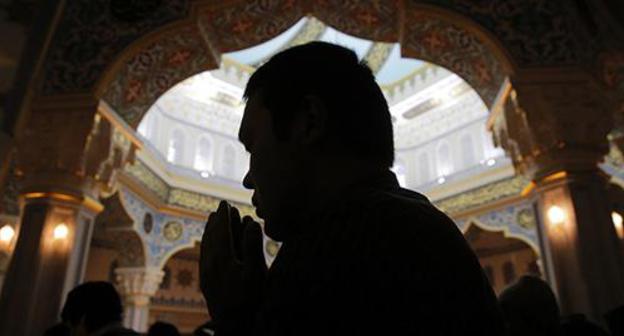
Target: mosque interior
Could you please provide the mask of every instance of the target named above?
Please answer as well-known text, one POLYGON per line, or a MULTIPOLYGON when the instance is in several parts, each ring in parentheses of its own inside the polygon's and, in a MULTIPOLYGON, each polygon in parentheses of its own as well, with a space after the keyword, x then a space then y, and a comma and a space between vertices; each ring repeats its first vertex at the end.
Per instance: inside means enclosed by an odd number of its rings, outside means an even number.
MULTIPOLYGON (((249 193, 242 185, 250 157, 236 137, 245 106, 243 92, 250 75, 271 56, 287 48, 313 41, 324 41, 351 48, 370 67, 388 102, 393 123, 396 160, 392 169, 402 187, 421 192, 454 220, 477 256, 497 294, 525 273, 540 276, 555 284, 564 306, 579 307, 558 270, 568 265, 556 251, 572 251, 551 230, 564 230, 555 223, 582 222, 601 204, 610 204, 601 214, 606 229, 624 252, 623 202, 624 166, 622 133, 618 131, 624 104, 609 113, 605 128, 597 112, 577 111, 573 106, 590 106, 579 97, 594 97, 594 79, 578 71, 563 72, 561 64, 570 67, 572 55, 555 55, 542 74, 525 49, 516 51, 522 33, 476 28, 451 10, 428 5, 400 10, 410 20, 427 21, 426 27, 403 29, 420 39, 416 43, 406 36, 399 41, 381 27, 369 34, 365 28, 388 11, 351 12, 355 24, 341 24, 330 9, 315 9, 279 22, 281 28, 259 33, 251 28, 263 20, 252 3, 247 9, 254 19, 236 21, 236 6, 256 2, 233 1, 232 9, 205 9, 215 23, 207 30, 219 51, 199 49, 193 39, 203 31, 202 10, 188 10, 199 23, 199 28, 176 21, 161 32, 151 33, 134 47, 124 47, 121 56, 101 67, 102 79, 92 79, 96 99, 86 99, 70 69, 37 66, 52 79, 35 85, 44 97, 29 104, 35 113, 67 113, 62 119, 25 124, 24 141, 15 136, 7 161, 0 205, 0 288, 19 277, 9 278, 10 264, 27 261, 27 252, 18 253, 20 235, 35 234, 25 229, 27 205, 44 198, 58 203, 79 195, 60 171, 75 169, 89 177, 88 190, 80 185, 80 209, 72 204, 72 215, 52 209, 41 223, 55 237, 83 242, 61 248, 71 252, 67 262, 84 266, 62 271, 67 282, 102 280, 114 282, 125 300, 125 324, 143 332, 153 321, 169 321, 187 334, 210 318, 198 286, 199 244, 207 216, 224 199, 257 220, 249 193), (577 190, 574 183, 591 180, 575 176, 578 167, 596 167, 591 176, 606 176, 606 186, 577 190), (225 38, 221 26, 241 31, 238 37, 225 38), (458 48, 466 48, 473 59, 463 63, 458 48), (85 159, 77 163, 70 158, 83 149, 85 159), (64 128, 74 135, 61 137, 53 128, 64 128), (529 112, 535 110, 555 117, 536 117, 529 112), (56 94, 63 85, 69 85, 68 94, 56 94), (491 34, 505 42, 487 42, 491 34), (79 230, 82 220, 92 229, 79 230), (555 86, 570 82, 571 90, 555 86), (60 145, 45 147, 38 144, 48 142, 60 145), (42 166, 57 165, 55 169, 38 169, 42 166)), ((624 57, 604 53, 606 60, 616 59, 611 96, 600 99, 601 103, 622 101, 624 57)), ((279 243, 264 237, 265 257, 269 266, 279 250, 279 243)), ((109 27, 117 23, 104 22, 98 34, 118 34, 109 27)), ((171 3, 153 10, 184 11, 171 3)), ((67 17, 84 15, 69 6, 67 17)), ((471 19, 480 15, 477 10, 461 14, 471 19)), ((58 30, 72 31, 61 19, 58 30)), ((52 38, 49 48, 66 43, 52 38)), ((95 59, 104 56, 74 49, 95 59)), ((534 57, 548 59, 547 50, 534 57)), ((573 235, 590 235, 579 228, 573 235)), ((1 83, 0 88, 8 93, 9 84, 1 83)), ((40 265, 42 272, 55 272, 40 265)), ((21 75, 13 68, 12 77, 21 75)))

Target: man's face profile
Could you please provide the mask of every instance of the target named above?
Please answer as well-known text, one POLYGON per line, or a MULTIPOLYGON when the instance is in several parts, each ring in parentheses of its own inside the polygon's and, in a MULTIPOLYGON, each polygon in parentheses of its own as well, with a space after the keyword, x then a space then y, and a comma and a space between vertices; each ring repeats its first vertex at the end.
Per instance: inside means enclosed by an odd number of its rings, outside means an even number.
POLYGON ((286 140, 278 140, 275 134, 271 112, 264 105, 261 93, 255 93, 247 102, 239 133, 239 138, 250 155, 249 169, 243 181, 245 187, 253 190, 252 202, 256 208, 257 215, 265 220, 265 233, 273 239, 280 241, 284 239, 289 229, 293 226, 292 219, 297 212, 302 200, 296 196, 302 192, 305 185, 302 180, 300 165, 298 163, 298 149, 291 136, 286 140))

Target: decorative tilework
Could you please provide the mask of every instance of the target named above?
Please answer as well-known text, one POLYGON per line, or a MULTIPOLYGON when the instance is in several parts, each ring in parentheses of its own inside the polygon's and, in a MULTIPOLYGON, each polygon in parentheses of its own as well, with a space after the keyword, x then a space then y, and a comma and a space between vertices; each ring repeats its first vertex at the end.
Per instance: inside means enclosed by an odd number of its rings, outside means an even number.
POLYGON ((199 25, 203 32, 208 37, 215 49, 223 53, 241 49, 256 45, 273 38, 293 25, 305 14, 301 6, 296 4, 295 0, 252 0, 250 1, 237 1, 228 6, 214 6, 214 8, 208 8, 201 13, 199 20, 199 25))
MULTIPOLYGON (((310 13, 343 32, 369 39, 389 42, 415 40, 410 32, 414 27, 435 25, 435 23, 414 21, 442 8, 448 9, 476 22, 497 38, 513 57, 516 64, 523 66, 574 64, 585 61, 596 55, 597 44, 582 31, 583 22, 576 22, 577 16, 571 15, 575 10, 573 5, 563 2, 544 0, 494 0, 490 1, 438 0, 419 1, 430 4, 433 10, 420 6, 415 10, 410 9, 412 3, 406 3, 404 9, 399 1, 341 1, 333 0, 308 2, 292 0, 254 0, 250 1, 207 2, 198 6, 199 17, 186 28, 198 27, 217 54, 249 47, 270 39, 289 27, 305 14, 310 13), (400 36, 402 23, 405 36, 400 36)), ((107 68, 122 51, 143 36, 170 23, 189 16, 190 0, 173 0, 147 3, 99 0, 78 0, 68 3, 52 43, 45 65, 43 88, 45 94, 76 92, 92 88, 107 68), (140 10, 129 10, 136 5, 140 10)), ((464 66, 449 61, 442 65, 454 70, 464 67, 475 67, 469 76, 460 72, 472 85, 497 74, 495 63, 485 56, 480 59, 471 58, 459 60, 464 66)), ((450 39, 459 38, 462 43, 459 50, 480 45, 470 46, 478 38, 461 33, 461 27, 450 32, 438 31, 450 39)), ((440 44, 445 40, 431 37, 428 41, 422 40, 422 45, 440 44)), ((126 86, 136 89, 140 86, 127 81, 126 86)), ((453 24, 456 28, 464 24, 452 19, 453 24)))
POLYGON ((76 0, 67 2, 59 25, 51 43, 44 69, 45 77, 42 90, 44 94, 64 93, 82 91, 91 88, 122 50, 147 33, 166 24, 186 16, 188 12, 189 0, 174 0, 160 1, 160 5, 153 7, 150 12, 143 12, 141 16, 128 20, 121 21, 114 13, 119 9, 113 8, 110 0, 76 0))
POLYGON ((178 217, 164 214, 158 212, 144 202, 136 195, 130 191, 122 189, 122 200, 129 214, 135 221, 135 229, 145 243, 146 247, 146 262, 147 266, 155 266, 162 267, 168 258, 176 252, 185 248, 189 248, 199 241, 205 225, 203 221, 199 221, 187 218, 178 217), (176 222, 180 223, 183 229, 179 238, 172 240, 166 238, 164 233, 165 227, 169 222, 176 222), (147 233, 139 227, 146 213, 152 213, 153 221, 153 227, 150 233, 147 233))
POLYGON ((495 35, 513 56, 516 63, 520 65, 553 65, 572 64, 584 61, 588 58, 588 53, 595 52, 595 42, 590 40, 580 40, 582 34, 578 29, 585 24, 578 22, 574 22, 574 15, 570 14, 572 2, 545 0, 493 0, 483 1, 461 0, 425 0, 423 2, 453 10, 475 21, 495 35))
POLYGON ((164 201, 168 199, 169 191, 169 187, 164 180, 163 180, 154 173, 146 166, 139 160, 135 160, 134 164, 130 165, 126 165, 124 169, 128 173, 150 190, 154 192, 157 197, 164 201))
POLYGON ((330 0, 324 1, 312 1, 312 13, 322 21, 343 32, 352 35, 376 41, 385 42, 395 42, 399 40, 400 22, 400 10, 397 0, 378 1, 330 0))
POLYGON ((459 75, 477 91, 487 106, 491 106, 502 84, 505 73, 500 61, 494 55, 493 51, 476 35, 454 22, 445 20, 418 10, 407 10, 407 20, 413 24, 406 25, 402 45, 402 54, 407 57, 413 57, 437 64, 459 75))
POLYGON ((435 202, 436 206, 446 213, 453 214, 493 202, 497 200, 512 196, 517 196, 529 182, 526 179, 519 176, 514 177, 492 183, 454 196, 435 202))
POLYGON ((466 232, 472 222, 483 229, 491 231, 503 231, 506 237, 519 239, 530 245, 536 253, 540 256, 539 241, 536 224, 537 220, 536 215, 530 202, 524 202, 511 205, 489 212, 456 221, 456 223, 462 232, 466 232))
POLYGON ((160 95, 177 83, 197 73, 217 67, 217 62, 197 29, 193 27, 184 27, 164 36, 147 46, 139 53, 128 59, 126 64, 113 80, 104 96, 104 98, 131 127, 136 127, 140 121, 143 115, 160 95))

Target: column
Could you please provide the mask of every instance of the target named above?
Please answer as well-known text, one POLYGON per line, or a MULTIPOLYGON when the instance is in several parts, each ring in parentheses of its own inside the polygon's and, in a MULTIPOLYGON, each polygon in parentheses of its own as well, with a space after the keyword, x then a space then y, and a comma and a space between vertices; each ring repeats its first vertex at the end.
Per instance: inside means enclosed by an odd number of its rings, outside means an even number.
POLYGON ((511 158, 518 173, 523 174, 532 180, 532 194, 539 210, 540 222, 538 227, 546 277, 557 294, 563 315, 581 313, 602 324, 602 316, 609 310, 624 303, 624 259, 612 220, 608 190, 608 176, 598 168, 598 164, 607 153, 609 146, 607 136, 613 124, 610 107, 601 87, 588 75, 581 71, 566 69, 562 70, 537 70, 519 75, 513 78, 504 104, 494 110, 490 122, 497 144, 503 147, 511 158))
POLYGON ((59 320, 60 310, 68 291, 82 281, 95 216, 103 209, 98 200, 100 186, 105 183, 101 177, 102 165, 109 160, 111 149, 111 125, 97 115, 97 101, 91 95, 76 95, 68 97, 50 97, 30 102, 29 118, 25 122, 23 134, 16 141, 16 172, 20 178, 20 198, 22 205, 19 232, 0 298, 0 335, 41 335, 44 330, 59 320))
POLYGON ((70 290, 82 281, 92 229, 93 218, 102 209, 96 201, 67 194, 43 192, 25 194, 19 235, 4 283, 0 300, 0 335, 39 335, 58 320, 59 311, 66 295, 70 290))
POLYGON ((154 267, 130 267, 126 268, 120 268, 116 269, 117 281, 118 288, 124 300, 124 325, 139 332, 146 332, 148 328, 150 299, 155 295, 163 278, 164 273, 160 268, 154 267))

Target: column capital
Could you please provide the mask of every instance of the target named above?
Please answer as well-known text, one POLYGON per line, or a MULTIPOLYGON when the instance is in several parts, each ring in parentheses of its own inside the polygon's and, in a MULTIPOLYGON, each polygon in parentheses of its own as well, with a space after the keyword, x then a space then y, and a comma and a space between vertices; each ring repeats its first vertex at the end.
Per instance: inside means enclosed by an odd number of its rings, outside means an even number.
POLYGON ((99 101, 89 95, 70 95, 72 96, 49 97, 33 101, 30 109, 31 115, 17 141, 16 164, 16 173, 21 179, 22 193, 45 192, 68 194, 79 198, 85 196, 97 199, 102 190, 109 192, 113 189, 116 170, 133 159, 136 145, 122 136, 118 126, 112 124, 110 119, 98 112, 99 101))
POLYGON ((609 146, 607 136, 613 125, 613 116, 610 106, 609 98, 596 80, 588 74, 579 70, 561 69, 552 69, 521 74, 510 80, 510 86, 498 110, 493 111, 489 124, 497 144, 503 147, 511 158, 517 171, 535 180, 563 171, 572 171, 595 170, 597 165, 608 152, 609 146))
POLYGON ((120 291, 128 303, 134 306, 147 306, 151 297, 156 293, 164 276, 164 272, 160 268, 154 267, 122 267, 115 270, 118 287, 120 291))

